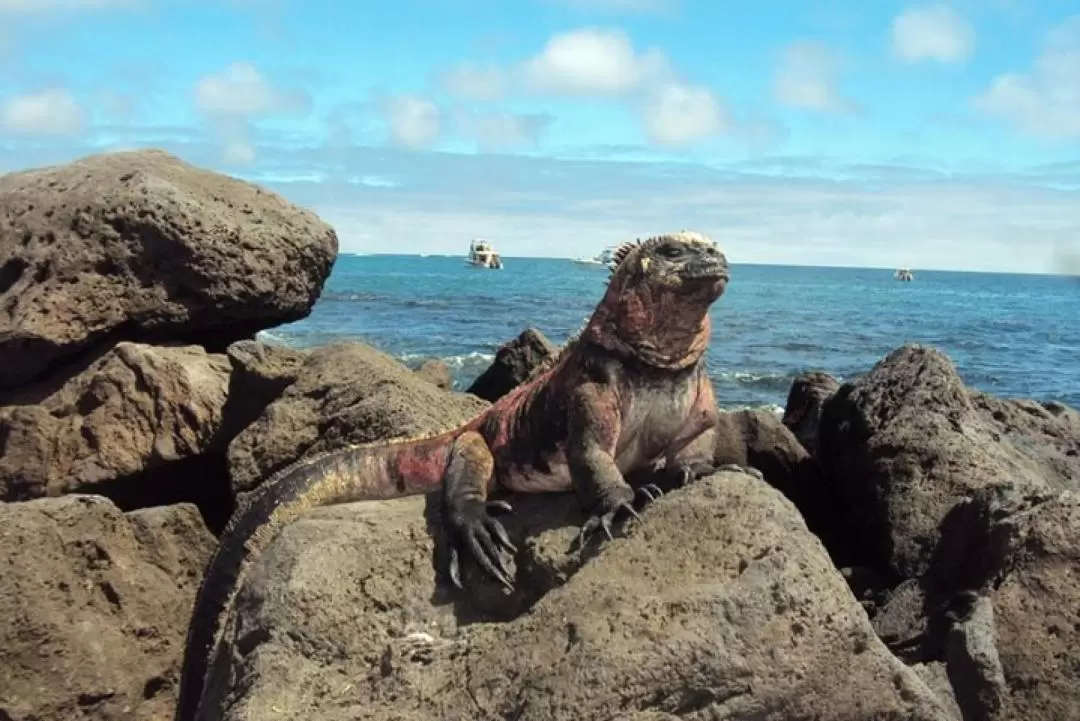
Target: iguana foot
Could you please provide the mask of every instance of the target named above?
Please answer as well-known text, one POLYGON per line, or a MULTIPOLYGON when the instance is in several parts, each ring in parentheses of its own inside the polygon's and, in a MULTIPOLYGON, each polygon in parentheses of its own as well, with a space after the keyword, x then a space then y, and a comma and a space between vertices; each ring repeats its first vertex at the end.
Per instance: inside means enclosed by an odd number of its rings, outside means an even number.
POLYGON ((517 552, 504 527, 492 514, 496 512, 509 513, 513 510, 509 503, 502 501, 488 501, 468 500, 460 503, 452 521, 458 539, 450 547, 449 573, 451 581, 459 590, 464 588, 460 575, 460 558, 463 545, 485 571, 509 590, 513 590, 512 574, 503 559, 501 551, 517 552))
POLYGON ((715 468, 716 472, 723 472, 727 471, 734 472, 741 472, 763 481, 765 480, 763 473, 758 469, 752 466, 735 464, 725 464, 715 468))
POLYGON ((578 540, 579 549, 584 546, 589 536, 598 528, 602 530, 608 540, 615 540, 612 531, 612 524, 621 511, 639 521, 642 520, 632 504, 638 495, 642 496, 646 504, 655 500, 664 494, 656 484, 648 483, 635 489, 626 484, 612 487, 606 490, 590 516, 580 530, 578 540))
POLYGON ((716 472, 719 470, 710 463, 700 462, 694 462, 681 464, 675 468, 676 487, 681 487, 716 472))

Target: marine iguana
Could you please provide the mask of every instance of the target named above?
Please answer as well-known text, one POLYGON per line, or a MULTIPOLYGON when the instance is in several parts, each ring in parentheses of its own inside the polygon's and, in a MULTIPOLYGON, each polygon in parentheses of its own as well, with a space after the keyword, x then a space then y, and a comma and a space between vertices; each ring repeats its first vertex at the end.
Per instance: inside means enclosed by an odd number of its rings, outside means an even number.
POLYGON ((421 494, 441 488, 451 539, 448 578, 461 589, 460 556, 466 550, 485 571, 508 588, 513 585, 501 552, 516 550, 495 514, 513 511, 507 502, 487 498, 495 488, 526 493, 576 491, 588 518, 578 536, 582 541, 599 529, 609 540, 616 515, 637 517, 634 500, 652 501, 661 491, 653 482, 632 488, 624 476, 664 465, 686 478, 709 472, 708 458, 686 456, 694 441, 717 424, 718 410, 703 358, 710 336, 709 308, 723 294, 730 276, 726 258, 711 240, 701 234, 683 231, 624 244, 616 252, 606 292, 582 330, 544 368, 468 422, 443 433, 350 446, 296 462, 261 484, 232 516, 207 567, 191 614, 175 721, 195 721, 208 670, 226 614, 246 569, 282 525, 317 506, 421 494))

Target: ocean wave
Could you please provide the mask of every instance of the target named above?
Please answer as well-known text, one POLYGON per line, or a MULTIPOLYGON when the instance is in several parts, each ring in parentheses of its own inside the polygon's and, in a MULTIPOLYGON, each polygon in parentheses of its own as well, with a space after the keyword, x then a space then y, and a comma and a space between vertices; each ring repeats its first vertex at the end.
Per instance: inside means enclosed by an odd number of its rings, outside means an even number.
POLYGON ((324 291, 320 297, 320 301, 367 301, 388 300, 390 296, 370 292, 352 291, 324 291))
POLYGON ((291 340, 288 335, 280 332, 276 332, 268 330, 260 330, 255 335, 255 340, 270 345, 288 346, 292 344, 291 340))
POLYGON ((494 354, 475 351, 469 353, 447 356, 419 353, 405 353, 398 356, 402 361, 407 363, 434 358, 443 362, 453 371, 480 364, 490 364, 495 358, 494 354))
POLYGON ((745 410, 755 410, 764 409, 769 411, 778 416, 782 416, 785 411, 785 407, 777 404, 767 403, 725 404, 720 403, 720 410, 726 412, 735 412, 745 410))
POLYGON ((745 387, 767 390, 787 390, 798 374, 793 372, 763 372, 741 371, 721 371, 709 373, 716 382, 723 384, 728 383, 745 387))

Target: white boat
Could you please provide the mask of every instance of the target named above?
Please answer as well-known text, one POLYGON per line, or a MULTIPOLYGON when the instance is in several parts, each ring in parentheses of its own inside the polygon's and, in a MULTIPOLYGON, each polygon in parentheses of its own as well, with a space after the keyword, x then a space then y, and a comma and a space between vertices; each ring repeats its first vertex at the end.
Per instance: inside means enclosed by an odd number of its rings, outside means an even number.
POLYGON ((474 239, 470 242, 469 253, 465 264, 471 267, 490 269, 502 269, 503 265, 500 254, 494 248, 490 241, 483 239, 474 239))
POLYGON ((901 281, 908 282, 912 281, 914 279, 914 275, 910 269, 906 268, 900 268, 895 271, 894 275, 894 279, 901 281))
POLYGON ((614 248, 609 246, 596 256, 592 258, 575 258, 572 262, 583 265, 591 265, 608 267, 612 264, 614 248))

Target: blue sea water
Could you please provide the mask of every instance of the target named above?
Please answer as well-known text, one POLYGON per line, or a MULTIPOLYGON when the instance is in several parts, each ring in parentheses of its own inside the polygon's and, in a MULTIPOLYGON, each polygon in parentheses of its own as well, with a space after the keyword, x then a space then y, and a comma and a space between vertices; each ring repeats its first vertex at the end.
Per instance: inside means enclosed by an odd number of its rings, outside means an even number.
MULTIPOLYGON (((735 264, 729 289, 713 309, 713 339, 706 359, 722 407, 782 406, 794 376, 808 369, 822 369, 843 379, 868 371, 885 353, 907 341, 932 344, 950 355, 968 385, 1003 396, 1056 400, 1080 407, 1080 283, 1067 277, 918 271, 913 283, 896 282, 889 270, 747 265, 735 264)), ((560 259, 505 258, 503 271, 487 271, 467 267, 460 256, 340 255, 311 316, 262 334, 265 339, 305 348, 337 340, 361 340, 415 365, 424 357, 438 357, 449 363, 458 389, 464 389, 489 363, 497 347, 531 324, 557 344, 578 329, 603 293, 607 270, 560 259)))

